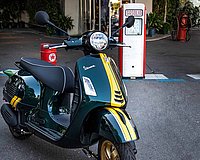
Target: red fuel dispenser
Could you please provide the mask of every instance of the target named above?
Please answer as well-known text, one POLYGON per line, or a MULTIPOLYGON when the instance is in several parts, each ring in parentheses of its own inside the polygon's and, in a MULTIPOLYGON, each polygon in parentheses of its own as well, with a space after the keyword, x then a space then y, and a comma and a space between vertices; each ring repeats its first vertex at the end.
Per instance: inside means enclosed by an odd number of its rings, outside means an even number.
POLYGON ((47 43, 41 43, 41 52, 40 50, 41 54, 41 60, 47 61, 48 62, 54 65, 56 65, 57 59, 57 53, 56 55, 57 51, 54 47, 54 49, 51 49, 45 48, 45 45, 49 44, 47 43))
POLYGON ((186 35, 187 37, 188 25, 188 15, 185 13, 180 13, 178 17, 178 29, 177 36, 177 40, 182 41, 186 41, 187 39, 186 35))

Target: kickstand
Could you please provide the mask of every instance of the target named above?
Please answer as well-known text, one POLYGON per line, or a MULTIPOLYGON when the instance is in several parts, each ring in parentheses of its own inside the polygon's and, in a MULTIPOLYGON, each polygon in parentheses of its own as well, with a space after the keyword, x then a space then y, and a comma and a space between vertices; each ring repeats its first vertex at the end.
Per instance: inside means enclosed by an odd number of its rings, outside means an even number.
POLYGON ((86 147, 81 150, 86 154, 86 156, 89 158, 93 157, 97 159, 98 159, 98 155, 93 152, 88 148, 90 147, 86 147))

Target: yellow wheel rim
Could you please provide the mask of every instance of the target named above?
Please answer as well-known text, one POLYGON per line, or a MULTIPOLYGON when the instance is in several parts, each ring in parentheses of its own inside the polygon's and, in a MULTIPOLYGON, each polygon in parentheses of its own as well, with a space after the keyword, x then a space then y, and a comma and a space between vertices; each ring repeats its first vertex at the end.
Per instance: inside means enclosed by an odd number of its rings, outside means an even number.
POLYGON ((103 142, 101 148, 101 154, 100 152, 101 156, 101 160, 120 160, 119 154, 114 144, 111 142, 107 140, 103 142))

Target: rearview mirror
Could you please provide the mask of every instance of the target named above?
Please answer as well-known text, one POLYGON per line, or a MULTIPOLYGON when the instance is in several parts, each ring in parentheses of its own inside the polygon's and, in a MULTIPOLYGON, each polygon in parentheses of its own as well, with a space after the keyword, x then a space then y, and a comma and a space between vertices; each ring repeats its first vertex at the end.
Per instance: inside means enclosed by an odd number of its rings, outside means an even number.
POLYGON ((127 28, 129 28, 133 26, 135 21, 135 20, 134 16, 129 16, 126 20, 125 24, 127 28))
POLYGON ((38 24, 40 25, 44 25, 49 24, 49 15, 44 11, 38 11, 35 15, 35 19, 38 24))
POLYGON ((129 28, 133 26, 135 21, 135 20, 134 16, 129 16, 126 20, 124 24, 115 31, 112 33, 111 37, 116 34, 119 30, 125 27, 129 28))
POLYGON ((66 38, 70 38, 70 37, 67 32, 57 26, 51 22, 49 20, 49 15, 44 11, 38 11, 35 15, 35 19, 38 24, 41 25, 47 25, 47 24, 57 29, 58 30, 59 30, 64 33, 69 37, 66 38))

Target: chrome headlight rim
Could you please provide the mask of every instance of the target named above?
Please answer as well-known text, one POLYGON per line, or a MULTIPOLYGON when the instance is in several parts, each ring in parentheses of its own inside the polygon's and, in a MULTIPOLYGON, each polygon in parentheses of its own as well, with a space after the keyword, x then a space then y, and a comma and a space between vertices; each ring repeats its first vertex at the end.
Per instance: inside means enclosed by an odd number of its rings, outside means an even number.
POLYGON ((107 43, 109 43, 108 36, 104 33, 100 31, 95 31, 91 33, 89 37, 89 41, 90 45, 94 50, 98 51, 102 51, 106 49, 107 48, 109 44, 107 43))

